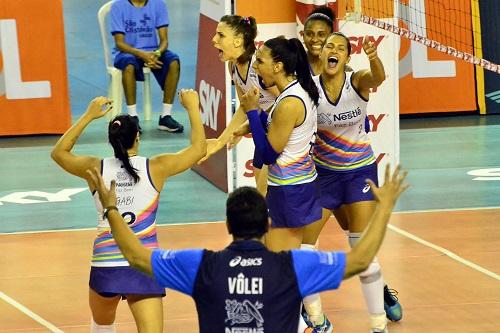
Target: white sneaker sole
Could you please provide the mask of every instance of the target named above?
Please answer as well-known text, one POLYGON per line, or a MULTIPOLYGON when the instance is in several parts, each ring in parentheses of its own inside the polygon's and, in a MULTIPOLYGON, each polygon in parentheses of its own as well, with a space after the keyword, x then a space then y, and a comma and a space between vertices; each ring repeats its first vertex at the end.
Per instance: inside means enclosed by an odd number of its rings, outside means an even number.
POLYGON ((165 126, 159 125, 158 128, 158 130, 167 131, 172 133, 177 132, 179 132, 180 128, 172 129, 165 126))

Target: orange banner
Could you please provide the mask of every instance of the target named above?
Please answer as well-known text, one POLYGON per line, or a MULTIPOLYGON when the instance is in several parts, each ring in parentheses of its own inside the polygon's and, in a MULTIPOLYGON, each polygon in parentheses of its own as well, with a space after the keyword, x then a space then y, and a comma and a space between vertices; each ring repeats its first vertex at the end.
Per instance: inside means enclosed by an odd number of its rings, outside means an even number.
POLYGON ((21 1, 3 1, 0 6, 0 135, 56 134, 64 133, 71 123, 67 77, 62 4, 61 0, 25 0, 21 1))
MULTIPOLYGON (((410 43, 409 39, 401 38, 400 59, 400 114, 407 114, 447 112, 453 112, 477 110, 474 66, 468 63, 415 42, 410 43)), ((441 6, 431 6, 429 1, 422 1, 419 10, 412 9, 413 20, 418 26, 417 33, 448 46, 451 46, 462 52, 473 53, 471 10, 469 0, 459 5, 464 7, 459 11, 444 10, 441 6), (451 14, 454 19, 449 19, 451 14)), ((400 23, 401 27, 408 28, 405 24, 400 23)))

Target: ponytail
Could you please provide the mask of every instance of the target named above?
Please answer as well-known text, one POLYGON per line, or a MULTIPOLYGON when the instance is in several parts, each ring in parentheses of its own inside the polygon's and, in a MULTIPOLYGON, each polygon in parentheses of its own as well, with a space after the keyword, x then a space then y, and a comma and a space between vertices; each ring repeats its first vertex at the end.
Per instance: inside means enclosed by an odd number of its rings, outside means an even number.
POLYGON ((132 166, 127 152, 133 145, 139 131, 137 123, 128 115, 119 115, 110 121, 108 128, 108 139, 114 151, 114 156, 120 160, 128 174, 133 178, 136 184, 140 179, 140 178, 137 172, 138 170, 132 166))
POLYGON ((297 38, 293 38, 289 40, 291 48, 296 50, 296 54, 297 58, 295 70, 298 82, 302 87, 308 94, 313 102, 317 106, 319 102, 319 92, 317 87, 312 78, 309 64, 308 60, 307 55, 301 42, 297 38))

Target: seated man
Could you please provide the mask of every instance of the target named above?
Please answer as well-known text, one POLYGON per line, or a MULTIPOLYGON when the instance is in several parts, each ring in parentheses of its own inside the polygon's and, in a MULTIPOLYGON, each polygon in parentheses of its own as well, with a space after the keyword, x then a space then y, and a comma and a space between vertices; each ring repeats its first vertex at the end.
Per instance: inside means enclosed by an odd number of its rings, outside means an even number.
POLYGON ((149 67, 163 90, 163 110, 160 116, 158 129, 176 133, 183 133, 183 126, 173 119, 171 113, 180 73, 179 56, 168 49, 168 29, 169 21, 167 7, 163 0, 117 0, 112 4, 110 12, 111 32, 114 37, 116 47, 114 51, 114 66, 122 71, 122 78, 128 114, 138 120, 136 105, 136 80, 144 81, 143 66, 149 67))
POLYGON ((320 252, 299 250, 272 252, 261 242, 268 229, 268 212, 265 200, 254 187, 241 187, 232 192, 226 202, 226 222, 228 231, 233 237, 233 241, 226 249, 217 252, 201 249, 177 250, 148 249, 141 244, 118 211, 114 180, 108 190, 98 169, 88 170, 92 186, 97 189, 101 203, 105 208, 103 216, 108 220, 115 240, 131 266, 153 277, 162 286, 180 291, 194 298, 196 305, 201 333, 226 332, 297 332, 301 302, 304 297, 311 294, 339 287, 341 281, 364 271, 374 258, 383 240, 392 210, 399 196, 408 186, 403 183, 407 173, 400 174, 399 167, 391 176, 388 165, 385 175, 385 184, 380 188, 368 180, 378 205, 363 235, 350 252, 320 252))

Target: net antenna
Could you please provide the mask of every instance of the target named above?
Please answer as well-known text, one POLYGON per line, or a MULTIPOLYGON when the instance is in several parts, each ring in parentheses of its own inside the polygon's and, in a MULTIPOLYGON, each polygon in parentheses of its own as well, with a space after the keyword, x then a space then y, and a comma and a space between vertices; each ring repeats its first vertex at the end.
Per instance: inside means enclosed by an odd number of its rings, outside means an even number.
POLYGON ((478 7, 479 0, 456 0, 452 1, 434 0, 345 0, 346 12, 345 21, 363 22, 424 45, 428 47, 496 73, 500 73, 500 65, 483 58, 480 46, 481 34, 480 27, 478 23, 480 19, 478 7), (382 17, 387 18, 391 17, 398 21, 396 24, 387 20, 377 19, 382 17))

